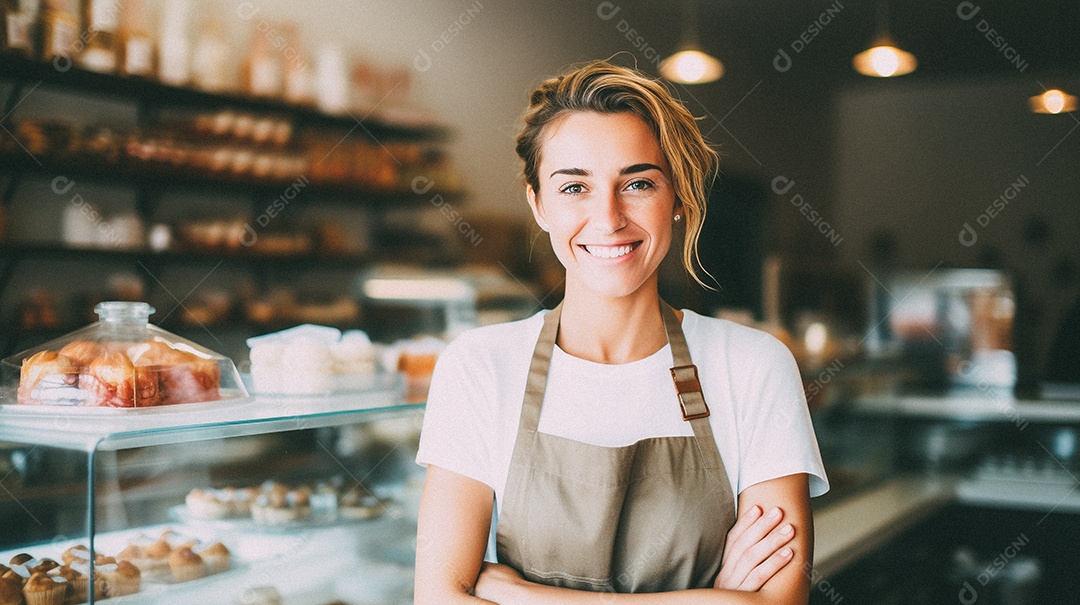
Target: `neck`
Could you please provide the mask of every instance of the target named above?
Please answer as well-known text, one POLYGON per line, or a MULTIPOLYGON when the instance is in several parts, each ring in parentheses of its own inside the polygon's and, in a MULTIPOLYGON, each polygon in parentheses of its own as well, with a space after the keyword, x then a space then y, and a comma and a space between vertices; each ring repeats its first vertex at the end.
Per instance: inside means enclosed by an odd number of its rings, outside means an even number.
POLYGON ((568 282, 566 289, 557 341, 560 347, 570 355, 598 363, 613 364, 629 363, 652 355, 668 342, 660 307, 660 300, 655 284, 647 284, 634 294, 616 298, 600 297, 568 282))

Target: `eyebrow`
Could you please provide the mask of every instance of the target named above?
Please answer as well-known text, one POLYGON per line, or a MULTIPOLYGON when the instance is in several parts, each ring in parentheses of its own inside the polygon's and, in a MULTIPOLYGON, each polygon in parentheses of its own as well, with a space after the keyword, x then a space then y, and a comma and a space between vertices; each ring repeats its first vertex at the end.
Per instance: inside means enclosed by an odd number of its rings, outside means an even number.
MULTIPOLYGON (((623 168, 619 173, 620 176, 653 170, 662 171, 660 167, 654 164, 648 163, 639 163, 623 168)), ((553 177, 558 174, 574 176, 591 176, 590 171, 580 168, 565 168, 554 171, 549 178, 553 177)))

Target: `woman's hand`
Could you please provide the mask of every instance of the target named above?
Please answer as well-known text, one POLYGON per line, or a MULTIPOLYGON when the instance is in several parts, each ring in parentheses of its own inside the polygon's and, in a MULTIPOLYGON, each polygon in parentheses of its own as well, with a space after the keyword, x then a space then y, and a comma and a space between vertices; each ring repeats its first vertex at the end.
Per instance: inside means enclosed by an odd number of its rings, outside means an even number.
POLYGON ((765 516, 760 506, 755 505, 750 508, 737 522, 727 534, 722 566, 714 584, 715 588, 746 591, 757 591, 792 559, 793 551, 784 546, 794 538, 794 530, 790 523, 781 524, 784 516, 782 509, 774 508, 765 516))
POLYGON ((515 601, 514 596, 519 588, 524 587, 528 583, 512 568, 503 564, 484 562, 475 586, 474 595, 482 599, 505 605, 509 605, 515 601))

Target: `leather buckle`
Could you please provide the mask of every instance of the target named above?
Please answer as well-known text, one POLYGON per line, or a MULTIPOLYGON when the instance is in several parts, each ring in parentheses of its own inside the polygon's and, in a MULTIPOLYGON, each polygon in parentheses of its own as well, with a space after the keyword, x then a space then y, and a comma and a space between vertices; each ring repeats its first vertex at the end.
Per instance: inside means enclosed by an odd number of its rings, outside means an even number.
POLYGON ((687 421, 707 417, 711 414, 703 395, 696 365, 692 365, 675 366, 670 369, 680 403, 683 419, 687 421))

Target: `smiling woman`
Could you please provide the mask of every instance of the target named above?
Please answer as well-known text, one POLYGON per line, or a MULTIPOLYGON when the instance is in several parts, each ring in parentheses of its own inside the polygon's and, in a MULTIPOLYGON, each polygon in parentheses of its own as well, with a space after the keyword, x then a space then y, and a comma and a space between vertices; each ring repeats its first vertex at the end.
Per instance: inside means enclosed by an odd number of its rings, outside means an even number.
POLYGON ((813 541, 808 498, 828 489, 795 363, 786 348, 768 334, 666 305, 658 295, 657 269, 671 247, 674 225, 687 220, 683 265, 695 278, 696 244, 717 156, 704 142, 691 114, 658 83, 632 70, 597 61, 542 84, 533 94, 516 148, 524 163, 525 192, 534 216, 566 271, 565 299, 554 309, 520 321, 466 331, 444 351, 435 370, 417 460, 428 469, 418 522, 416 603, 590 603, 806 603, 813 541))

